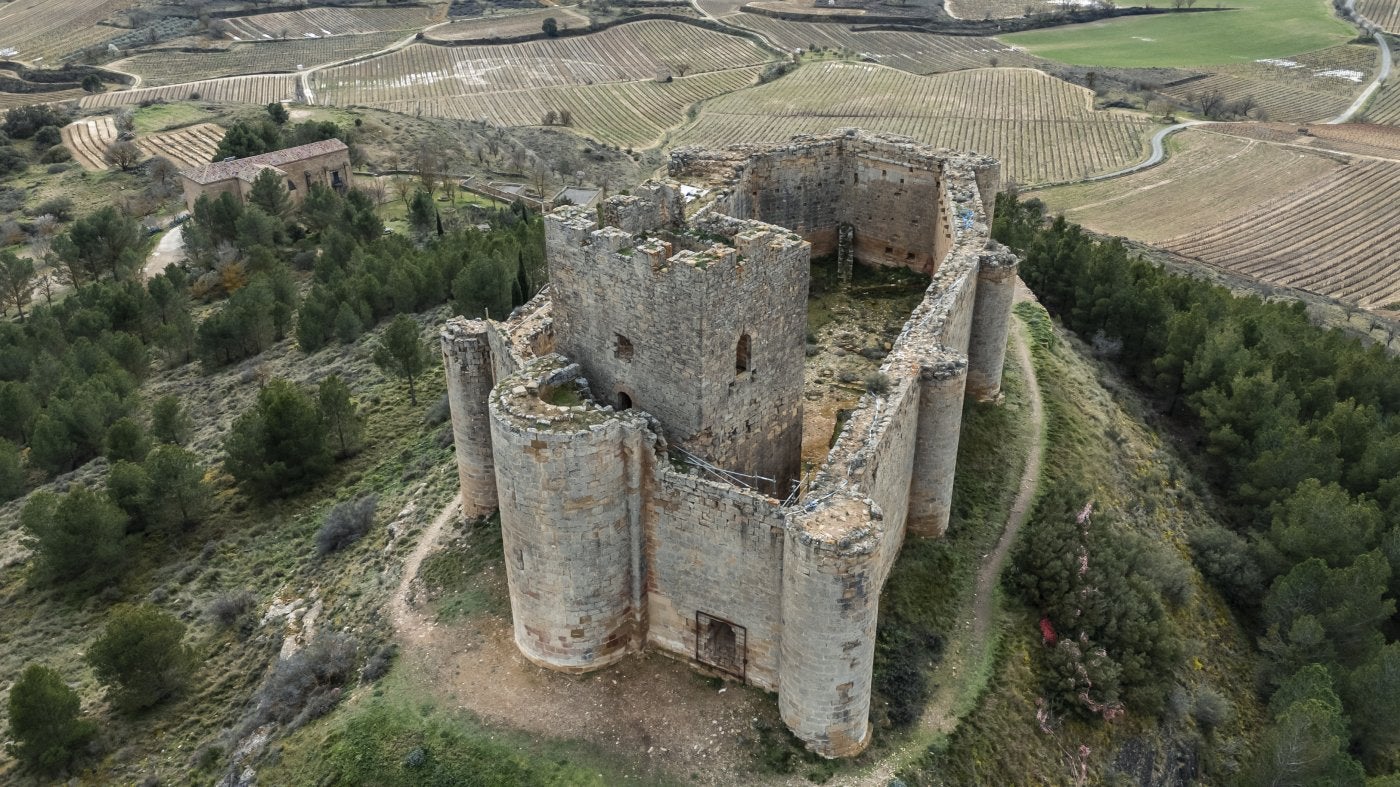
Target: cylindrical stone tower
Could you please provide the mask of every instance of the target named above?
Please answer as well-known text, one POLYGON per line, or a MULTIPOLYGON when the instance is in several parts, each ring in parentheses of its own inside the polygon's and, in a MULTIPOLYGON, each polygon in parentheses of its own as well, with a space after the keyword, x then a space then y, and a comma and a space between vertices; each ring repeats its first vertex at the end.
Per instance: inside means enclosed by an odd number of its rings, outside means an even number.
POLYGON ((979 401, 995 400, 999 394, 1017 278, 1018 258, 1001 244, 991 243, 988 249, 980 254, 977 284, 968 353, 968 371, 967 392, 979 401))
POLYGON ((908 534, 924 537, 941 537, 946 531, 949 521, 968 367, 964 355, 945 350, 941 350, 921 366, 919 412, 907 526, 908 534))
POLYGON ((784 722, 810 749, 828 758, 852 756, 864 750, 870 738, 869 712, 879 595, 878 554, 879 536, 871 525, 872 513, 865 502, 839 497, 811 514, 801 514, 792 521, 784 548, 782 610, 783 618, 779 687, 779 711, 784 722))
POLYGON ((486 335, 487 325, 484 321, 453 318, 447 322, 440 334, 459 479, 460 496, 464 515, 470 518, 486 516, 497 508, 497 488, 494 467, 487 401, 493 385, 492 358, 486 335))
POLYGON ((591 405, 557 406, 549 402, 557 387, 544 384, 553 368, 563 364, 559 356, 548 356, 503 381, 491 397, 491 429, 498 452, 496 467, 499 486, 502 536, 516 643, 527 658, 550 669, 580 673, 614 663, 639 643, 635 547, 640 535, 637 462, 641 460, 640 416, 602 411, 591 405))

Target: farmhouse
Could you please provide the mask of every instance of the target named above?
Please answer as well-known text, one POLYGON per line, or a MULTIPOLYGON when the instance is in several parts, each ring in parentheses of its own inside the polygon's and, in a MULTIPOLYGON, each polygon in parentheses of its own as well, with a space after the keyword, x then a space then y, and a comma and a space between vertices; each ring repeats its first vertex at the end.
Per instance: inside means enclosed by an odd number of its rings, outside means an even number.
POLYGON ((516 644, 533 663, 568 672, 594 671, 648 646, 683 659, 700 669, 777 692, 782 719, 809 747, 827 757, 854 756, 867 746, 879 594, 905 536, 938 539, 948 525, 964 395, 994 401, 999 394, 1018 259, 989 239, 990 210, 999 182, 998 161, 919 146, 907 138, 848 130, 777 145, 672 152, 669 174, 706 185, 707 199, 688 203, 679 180, 653 181, 590 209, 562 206, 545 217, 550 287, 503 321, 452 319, 441 332, 463 507, 469 517, 499 509, 516 644), (812 253, 836 255, 839 275, 848 279, 852 263, 905 267, 932 274, 932 281, 880 368, 884 381, 863 396, 819 467, 802 467, 803 382, 810 261, 812 253))
POLYGON ((265 170, 271 170, 284 179, 289 195, 294 203, 300 202, 312 184, 320 184, 343 192, 351 186, 349 151, 345 143, 337 139, 330 139, 249 157, 227 160, 184 169, 181 173, 186 206, 192 209, 199 197, 208 196, 212 199, 223 193, 231 193, 241 201, 246 200, 255 179, 265 170))

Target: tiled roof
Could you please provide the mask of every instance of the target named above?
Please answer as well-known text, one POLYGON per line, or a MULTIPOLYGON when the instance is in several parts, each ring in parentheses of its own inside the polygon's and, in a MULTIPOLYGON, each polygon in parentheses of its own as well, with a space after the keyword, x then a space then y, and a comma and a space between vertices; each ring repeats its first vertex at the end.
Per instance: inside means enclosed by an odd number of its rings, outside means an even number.
POLYGON ((182 170, 182 175, 197 183, 208 184, 235 178, 252 181, 261 169, 268 167, 277 167, 285 164, 335 152, 348 150, 347 145, 338 139, 330 139, 249 157, 227 161, 216 162, 182 170))

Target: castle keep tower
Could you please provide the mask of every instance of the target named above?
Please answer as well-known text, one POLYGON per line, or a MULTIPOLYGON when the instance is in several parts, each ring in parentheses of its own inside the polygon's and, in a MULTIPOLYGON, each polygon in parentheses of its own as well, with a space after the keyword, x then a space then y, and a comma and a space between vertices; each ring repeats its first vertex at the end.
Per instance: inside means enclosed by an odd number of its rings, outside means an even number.
POLYGON ((706 199, 688 205, 677 181, 650 182, 591 211, 567 205, 545 217, 551 286, 503 322, 453 319, 441 333, 463 505, 469 516, 499 508, 516 644, 533 663, 569 673, 599 669, 643 648, 656 649, 709 672, 776 692, 782 719, 811 749, 829 758, 858 754, 870 741, 871 680, 881 590, 906 536, 940 538, 948 527, 964 399, 997 400, 1018 261, 988 237, 988 221, 999 172, 996 161, 922 147, 905 138, 846 131, 776 145, 673 153, 670 174, 709 185, 706 199), (798 491, 809 269, 813 249, 850 262, 914 268, 933 280, 882 363, 889 389, 862 397, 826 456, 798 491))
POLYGON ((631 195, 608 199, 601 211, 604 226, 599 230, 595 211, 566 207, 546 216, 554 332, 558 352, 579 363, 598 397, 620 410, 636 406, 657 417, 672 443, 727 472, 758 480, 761 490, 784 498, 800 471, 802 387, 810 249, 798 236, 762 225, 746 226, 716 218, 686 227, 681 191, 672 185, 650 182, 631 195))

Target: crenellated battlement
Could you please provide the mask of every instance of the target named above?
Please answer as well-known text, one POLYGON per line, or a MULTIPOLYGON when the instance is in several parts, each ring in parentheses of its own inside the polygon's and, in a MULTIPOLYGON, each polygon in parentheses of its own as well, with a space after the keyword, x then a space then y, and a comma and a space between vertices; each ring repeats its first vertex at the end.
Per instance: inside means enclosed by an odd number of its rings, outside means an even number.
POLYGON ((941 537, 948 525, 964 399, 998 400, 1018 260, 988 237, 1000 165, 990 158, 929 148, 906 138, 847 129, 775 145, 746 145, 723 151, 675 150, 669 172, 711 186, 707 200, 690 204, 678 180, 651 181, 592 210, 566 205, 545 216, 550 286, 504 322, 452 320, 442 334, 463 499, 476 514, 492 500, 499 505, 516 644, 534 663, 571 673, 596 669, 646 647, 670 654, 703 670, 777 692, 783 720, 810 748, 830 758, 857 754, 870 742, 871 683, 880 592, 906 537, 941 537), (932 282, 881 364, 887 384, 861 398, 823 461, 804 475, 800 463, 809 276, 812 253, 836 253, 839 262, 907 267, 929 273, 932 282))

